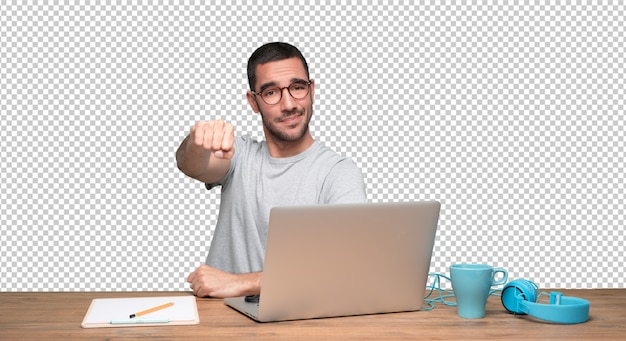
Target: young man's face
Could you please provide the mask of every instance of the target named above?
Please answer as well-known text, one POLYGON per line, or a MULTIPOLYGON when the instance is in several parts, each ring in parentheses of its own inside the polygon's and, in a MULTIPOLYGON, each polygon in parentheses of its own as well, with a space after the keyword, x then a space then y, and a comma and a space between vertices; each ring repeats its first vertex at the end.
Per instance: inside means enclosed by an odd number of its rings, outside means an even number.
POLYGON ((312 116, 312 107, 314 95, 314 84, 312 80, 309 86, 306 72, 300 58, 291 58, 258 65, 256 69, 256 82, 254 90, 257 94, 248 93, 248 101, 255 113, 261 113, 266 140, 278 142, 298 142, 310 135, 309 128, 309 123, 312 116), (268 89, 277 89, 278 93, 282 91, 282 96, 276 104, 267 104, 259 94, 268 89), (309 88, 308 94, 300 99, 293 98, 286 88, 295 83, 309 88))

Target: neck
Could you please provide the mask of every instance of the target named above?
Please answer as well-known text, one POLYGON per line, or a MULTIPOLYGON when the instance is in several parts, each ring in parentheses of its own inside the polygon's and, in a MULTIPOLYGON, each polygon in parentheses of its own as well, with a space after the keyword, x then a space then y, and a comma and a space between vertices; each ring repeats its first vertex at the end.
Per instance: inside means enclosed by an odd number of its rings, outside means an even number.
POLYGON ((296 141, 284 141, 269 137, 266 133, 266 140, 270 155, 274 158, 284 158, 294 156, 303 152, 309 148, 314 142, 313 138, 308 131, 302 138, 296 141))

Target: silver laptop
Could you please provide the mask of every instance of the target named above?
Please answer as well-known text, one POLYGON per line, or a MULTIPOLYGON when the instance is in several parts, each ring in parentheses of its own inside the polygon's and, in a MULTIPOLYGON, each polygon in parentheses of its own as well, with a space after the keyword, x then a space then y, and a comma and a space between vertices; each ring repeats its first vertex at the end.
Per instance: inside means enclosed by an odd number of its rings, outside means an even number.
POLYGON ((420 310, 422 306, 440 210, 440 203, 435 201, 423 202, 346 204, 277 207, 271 209, 260 297, 257 302, 245 297, 228 298, 223 301, 233 308, 260 322, 265 322, 343 316, 420 310))

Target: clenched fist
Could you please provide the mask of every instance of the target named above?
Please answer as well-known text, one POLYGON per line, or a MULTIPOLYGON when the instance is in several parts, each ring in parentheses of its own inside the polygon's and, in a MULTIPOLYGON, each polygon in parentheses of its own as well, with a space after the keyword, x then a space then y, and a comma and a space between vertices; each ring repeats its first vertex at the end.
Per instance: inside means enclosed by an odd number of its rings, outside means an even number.
POLYGON ((234 128, 232 124, 224 122, 223 120, 214 120, 210 121, 204 121, 196 123, 191 129, 189 137, 190 141, 194 146, 199 147, 207 151, 212 152, 215 157, 222 159, 232 159, 234 152, 234 128))

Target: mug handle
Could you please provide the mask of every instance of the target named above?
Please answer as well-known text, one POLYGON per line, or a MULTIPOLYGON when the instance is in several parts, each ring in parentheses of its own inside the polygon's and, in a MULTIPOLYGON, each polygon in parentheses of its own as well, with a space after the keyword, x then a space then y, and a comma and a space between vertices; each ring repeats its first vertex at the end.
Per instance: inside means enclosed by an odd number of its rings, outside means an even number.
POLYGON ((508 271, 503 268, 494 268, 492 274, 492 286, 505 284, 507 282, 508 276, 508 271), (500 280, 496 280, 496 274, 498 273, 502 273, 503 277, 500 280))

